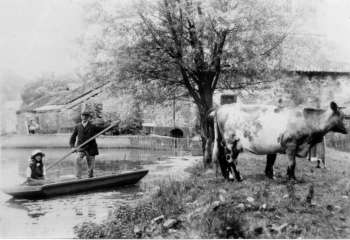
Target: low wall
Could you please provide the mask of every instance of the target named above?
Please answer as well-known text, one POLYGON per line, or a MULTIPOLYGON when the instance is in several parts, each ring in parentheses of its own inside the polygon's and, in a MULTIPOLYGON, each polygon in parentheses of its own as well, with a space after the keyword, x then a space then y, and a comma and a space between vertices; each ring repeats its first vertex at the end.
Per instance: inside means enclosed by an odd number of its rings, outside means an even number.
MULTIPOLYGON (((179 150, 190 151, 197 148, 201 145, 199 143, 188 138, 175 138, 160 136, 138 136, 126 135, 124 136, 101 136, 97 138, 97 143, 100 148, 136 148, 140 149, 163 150, 179 150)), ((24 135, 2 136, 0 138, 0 144, 2 148, 68 148, 69 144, 70 134, 47 134, 39 135, 24 135)))

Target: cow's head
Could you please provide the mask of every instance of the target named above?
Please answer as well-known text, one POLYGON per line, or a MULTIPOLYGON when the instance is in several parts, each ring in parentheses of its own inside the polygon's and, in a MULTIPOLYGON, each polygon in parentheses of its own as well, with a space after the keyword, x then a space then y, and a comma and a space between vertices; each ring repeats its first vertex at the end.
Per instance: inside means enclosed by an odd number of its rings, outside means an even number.
POLYGON ((344 124, 344 114, 335 102, 331 102, 330 105, 331 113, 327 121, 327 125, 329 126, 329 130, 335 132, 341 133, 343 134, 347 134, 348 132, 344 124))

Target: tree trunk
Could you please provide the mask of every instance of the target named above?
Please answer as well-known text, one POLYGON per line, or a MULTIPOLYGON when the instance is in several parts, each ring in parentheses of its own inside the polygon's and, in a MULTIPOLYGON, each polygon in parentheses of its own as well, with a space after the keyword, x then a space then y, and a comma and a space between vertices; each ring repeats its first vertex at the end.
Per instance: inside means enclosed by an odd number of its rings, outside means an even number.
POLYGON ((203 161, 204 167, 208 167, 211 165, 212 161, 212 145, 214 137, 213 130, 213 126, 212 121, 209 119, 208 114, 209 116, 209 112, 208 110, 207 114, 200 117, 201 127, 202 148, 203 154, 203 161))
POLYGON ((210 117, 209 119, 209 114, 212 109, 213 105, 213 91, 206 89, 206 90, 202 92, 201 97, 202 102, 197 104, 199 111, 199 116, 201 133, 202 145, 203 157, 203 161, 204 167, 208 167, 210 166, 212 161, 211 157, 212 153, 212 143, 214 138, 213 123, 212 119, 210 117))

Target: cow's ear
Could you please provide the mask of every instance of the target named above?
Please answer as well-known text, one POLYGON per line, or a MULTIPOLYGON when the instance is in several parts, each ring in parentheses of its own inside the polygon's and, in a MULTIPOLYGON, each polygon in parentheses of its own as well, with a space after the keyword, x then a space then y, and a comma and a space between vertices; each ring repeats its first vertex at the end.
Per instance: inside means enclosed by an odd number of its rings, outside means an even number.
POLYGON ((334 111, 332 112, 337 112, 338 111, 338 107, 336 103, 332 101, 330 104, 330 108, 334 111))

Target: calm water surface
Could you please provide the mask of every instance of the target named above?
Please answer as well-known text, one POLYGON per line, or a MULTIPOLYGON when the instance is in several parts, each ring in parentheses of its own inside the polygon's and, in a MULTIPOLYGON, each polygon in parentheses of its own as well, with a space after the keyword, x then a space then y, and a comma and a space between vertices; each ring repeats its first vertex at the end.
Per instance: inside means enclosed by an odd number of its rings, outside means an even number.
MULTIPOLYGON (((187 153, 160 151, 152 151, 132 149, 100 149, 100 154, 96 159, 96 175, 107 175, 111 173, 118 173, 135 169, 150 169, 149 173, 139 184, 134 186, 107 190, 98 192, 89 192, 80 194, 63 196, 44 200, 16 200, 0 191, 0 238, 12 237, 17 238, 74 238, 73 226, 86 221, 100 222, 105 219, 112 210, 122 204, 133 204, 153 190, 159 181, 171 178, 180 178, 185 176, 184 169, 194 163, 186 157, 172 158, 176 156, 183 156, 187 153)), ((0 187, 12 186, 25 181, 25 173, 28 162, 28 157, 33 149, 1 149, 0 162, 0 187)), ((74 173, 74 160, 76 156, 72 155, 46 173, 49 178, 56 180, 73 177, 74 173)), ((51 149, 42 149, 46 154, 45 165, 58 159, 67 153, 67 149, 51 149)))

